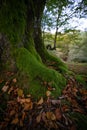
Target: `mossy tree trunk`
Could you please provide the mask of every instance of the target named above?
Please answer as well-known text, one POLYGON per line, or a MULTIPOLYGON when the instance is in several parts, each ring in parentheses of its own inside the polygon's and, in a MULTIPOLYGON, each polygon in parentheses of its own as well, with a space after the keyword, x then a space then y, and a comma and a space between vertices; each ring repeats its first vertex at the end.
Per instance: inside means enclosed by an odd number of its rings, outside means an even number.
POLYGON ((56 96, 61 93, 61 88, 66 85, 65 84, 65 78, 59 73, 61 71, 62 72, 66 71, 66 68, 63 62, 59 59, 57 59, 49 54, 46 49, 43 43, 41 31, 41 19, 46 1, 44 0, 21 0, 23 1, 14 0, 12 1, 10 0, 6 1, 2 1, 0 8, 0 54, 1 66, 2 64, 2 69, 11 70, 11 71, 16 70, 18 77, 17 76, 19 83, 19 87, 22 85, 23 88, 28 90, 27 92, 31 93, 34 97, 38 98, 45 95, 47 88, 48 87, 43 85, 44 81, 45 81, 53 87, 55 87, 55 91, 51 92, 56 96), (52 64, 59 72, 52 69, 49 69, 49 68, 45 66, 48 66, 52 64))

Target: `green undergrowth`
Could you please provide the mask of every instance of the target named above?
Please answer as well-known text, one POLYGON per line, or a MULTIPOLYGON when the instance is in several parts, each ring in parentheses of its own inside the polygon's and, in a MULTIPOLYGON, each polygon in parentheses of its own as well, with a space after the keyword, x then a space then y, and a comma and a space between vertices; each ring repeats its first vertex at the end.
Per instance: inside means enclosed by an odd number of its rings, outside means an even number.
POLYGON ((55 89, 52 93, 52 95, 56 97, 61 94, 61 91, 64 86, 65 86, 66 82, 65 78, 59 73, 56 71, 52 69, 47 68, 47 67, 38 60, 37 59, 33 54, 26 49, 24 48, 19 48, 17 51, 17 55, 16 60, 17 66, 20 71, 21 72, 26 73, 24 74, 29 76, 29 87, 28 85, 29 90, 28 88, 29 93, 30 93, 35 97, 40 97, 41 95, 46 96, 44 95, 47 89, 42 83, 45 82, 51 83, 51 86, 55 88, 55 89))
POLYGON ((75 76, 76 80, 81 84, 87 89, 87 84, 85 80, 86 78, 87 80, 87 75, 84 75, 78 74, 76 75, 75 76))

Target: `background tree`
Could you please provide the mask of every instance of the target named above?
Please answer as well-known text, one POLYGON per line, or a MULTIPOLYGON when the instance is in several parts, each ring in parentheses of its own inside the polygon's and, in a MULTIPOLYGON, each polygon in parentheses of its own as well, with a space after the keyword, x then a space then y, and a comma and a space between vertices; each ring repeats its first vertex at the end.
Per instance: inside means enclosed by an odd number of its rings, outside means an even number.
POLYGON ((52 3, 52 0, 49 0, 46 5, 46 6, 43 17, 42 22, 42 27, 46 26, 45 27, 47 28, 43 28, 47 31, 48 30, 54 29, 53 30, 55 29, 54 45, 54 49, 56 48, 56 44, 57 36, 59 32, 61 29, 64 30, 68 24, 69 19, 72 18, 75 12, 74 8, 73 10, 71 5, 74 3, 70 1, 61 0, 63 1, 59 0, 60 1, 56 0, 54 0, 52 3), (45 25, 44 23, 45 21, 45 25))

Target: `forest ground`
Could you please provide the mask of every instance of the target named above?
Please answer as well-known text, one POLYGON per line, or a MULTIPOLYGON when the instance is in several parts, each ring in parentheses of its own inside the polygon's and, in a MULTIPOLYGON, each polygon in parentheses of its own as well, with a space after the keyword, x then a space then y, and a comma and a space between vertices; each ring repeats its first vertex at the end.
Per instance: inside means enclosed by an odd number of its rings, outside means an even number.
POLYGON ((67 62, 66 64, 68 65, 69 70, 70 70, 78 74, 86 74, 87 76, 87 63, 81 63, 69 62, 71 63, 67 62))
POLYGON ((19 88, 19 86, 17 86, 17 80, 14 73, 9 72, 5 72, 6 77, 8 77, 8 80, 4 80, 1 75, 0 82, 0 130, 20 130, 18 129, 25 130, 51 130, 86 130, 87 128, 87 80, 87 64, 83 63, 71 63, 65 62, 68 66, 70 71, 71 70, 77 74, 84 75, 82 79, 78 76, 77 75, 77 79, 81 81, 83 83, 78 82, 76 79, 75 75, 66 75, 67 81, 67 83, 65 87, 62 91, 61 96, 60 96, 56 99, 51 96, 52 89, 50 86, 46 92, 46 98, 41 97, 41 99, 37 100, 33 99, 32 95, 28 94, 29 95, 25 95, 23 89, 19 88))
POLYGON ((66 58, 65 54, 60 50, 62 49, 57 48, 56 50, 50 51, 49 52, 57 57, 61 57, 59 58, 66 60, 64 62, 68 65, 68 69, 76 73, 77 74, 83 74, 87 75, 87 63, 71 62, 69 60, 69 63, 66 59, 66 58))

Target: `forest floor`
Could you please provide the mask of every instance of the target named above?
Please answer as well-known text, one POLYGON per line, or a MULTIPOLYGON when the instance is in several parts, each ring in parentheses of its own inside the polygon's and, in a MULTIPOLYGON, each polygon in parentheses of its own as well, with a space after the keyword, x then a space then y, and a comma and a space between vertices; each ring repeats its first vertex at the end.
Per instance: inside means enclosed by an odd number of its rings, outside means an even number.
POLYGON ((83 77, 83 78, 85 82, 85 86, 77 81, 74 76, 67 76, 66 74, 67 82, 67 83, 65 87, 62 91, 61 96, 60 96, 56 99, 54 99, 51 95, 52 91, 51 87, 47 89, 46 93, 46 97, 45 99, 42 97, 38 100, 33 99, 32 95, 29 94, 27 95, 24 94, 24 91, 17 86, 17 80, 14 76, 15 74, 11 72, 5 72, 5 73, 8 78, 8 80, 0 79, 0 130, 46 130, 86 130, 87 128, 87 77, 83 77), (13 79, 10 77, 14 77, 13 79))
POLYGON ((15 78, 15 74, 11 72, 5 72, 6 77, 8 77, 8 80, 3 79, 1 75, 0 80, 0 130, 48 130, 86 130, 87 128, 87 64, 81 63, 65 63, 69 66, 69 70, 73 71, 75 73, 74 77, 73 75, 65 75, 66 79, 67 79, 67 83, 65 87, 62 91, 61 96, 60 96, 56 99, 51 96, 52 90, 50 85, 50 88, 47 88, 46 94, 46 98, 45 99, 42 97, 38 100, 33 99, 32 95, 28 94, 29 95, 25 95, 23 89, 19 88, 17 85, 17 79, 15 78), (80 76, 79 78, 80 82, 78 82, 76 78, 76 73, 78 76, 78 74, 82 75, 82 80, 80 76))
POLYGON ((79 63, 73 62, 69 63, 71 62, 66 62, 66 63, 68 66, 69 70, 70 70, 76 73, 77 74, 86 74, 87 76, 87 63, 79 63))
POLYGON ((86 74, 87 76, 87 63, 71 62, 68 62, 66 59, 66 58, 65 54, 61 51, 62 50, 58 48, 55 50, 49 51, 51 54, 57 57, 60 57, 61 59, 65 59, 65 63, 68 65, 68 69, 76 73, 77 74, 86 74))

